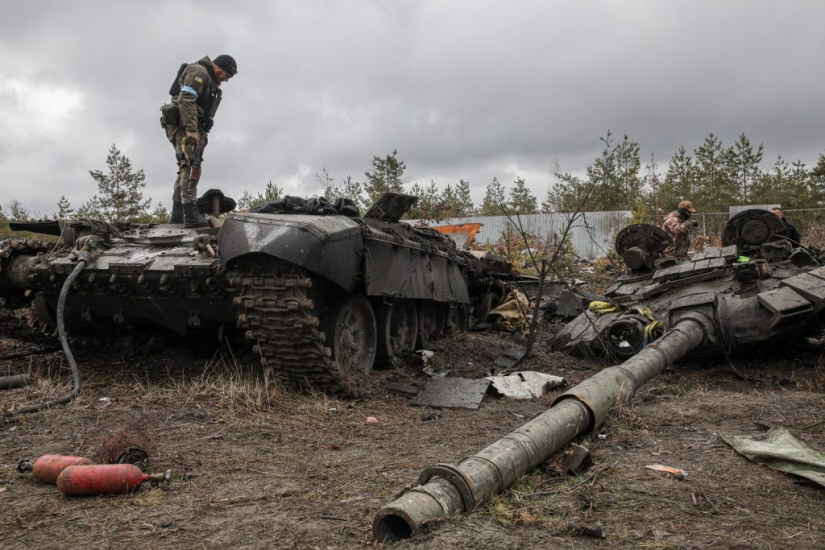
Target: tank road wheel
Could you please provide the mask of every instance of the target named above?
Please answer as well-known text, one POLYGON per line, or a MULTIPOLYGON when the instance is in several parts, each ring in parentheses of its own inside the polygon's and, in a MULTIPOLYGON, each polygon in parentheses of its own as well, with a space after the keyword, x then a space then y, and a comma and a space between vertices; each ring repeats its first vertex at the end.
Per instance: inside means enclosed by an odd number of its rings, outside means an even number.
POLYGON ((500 302, 499 294, 494 291, 488 291, 481 294, 473 312, 473 315, 479 323, 486 322, 490 312, 498 306, 500 302))
POLYGON ((345 381, 357 384, 363 381, 371 372, 376 356, 377 338, 376 319, 372 307, 367 299, 361 296, 351 296, 334 305, 321 318, 321 328, 326 336, 325 343, 332 351, 332 359, 338 363, 342 377, 345 381))
POLYGON ((469 330, 469 305, 459 304, 454 306, 449 306, 447 310, 446 327, 446 332, 449 334, 453 334, 461 332, 465 332, 469 330))
POLYGON ((391 304, 377 304, 378 334, 380 366, 392 367, 396 366, 397 359, 400 355, 414 351, 418 334, 418 313, 415 303, 410 300, 397 299, 391 304))
POLYGON ((446 323, 446 304, 432 301, 423 301, 419 303, 418 314, 418 348, 425 349, 435 340, 443 336, 446 323))

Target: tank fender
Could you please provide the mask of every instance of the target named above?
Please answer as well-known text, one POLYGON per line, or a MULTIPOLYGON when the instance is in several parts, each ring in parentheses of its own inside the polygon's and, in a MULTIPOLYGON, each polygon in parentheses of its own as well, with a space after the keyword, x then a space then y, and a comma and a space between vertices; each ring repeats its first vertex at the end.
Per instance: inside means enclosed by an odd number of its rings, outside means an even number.
POLYGON ((458 261, 458 257, 451 258, 448 254, 372 239, 367 241, 364 266, 366 294, 376 296, 392 296, 410 299, 421 299, 466 304, 470 303, 467 283, 462 272, 463 261, 458 261))
POLYGON ((351 219, 341 216, 287 215, 246 213, 228 215, 217 235, 221 260, 226 263, 241 256, 253 253, 262 253, 291 263, 326 278, 348 291, 353 291, 358 280, 362 258, 363 244, 360 225, 351 219))

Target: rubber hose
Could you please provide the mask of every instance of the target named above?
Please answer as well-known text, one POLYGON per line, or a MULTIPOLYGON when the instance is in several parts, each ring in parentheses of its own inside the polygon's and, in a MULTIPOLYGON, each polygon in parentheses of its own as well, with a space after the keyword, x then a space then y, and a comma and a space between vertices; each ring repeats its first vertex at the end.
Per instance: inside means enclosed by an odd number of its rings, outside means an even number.
POLYGON ((86 265, 86 260, 80 259, 71 274, 69 275, 64 283, 59 296, 57 310, 57 317, 58 333, 62 348, 70 365, 72 372, 74 384, 72 392, 66 396, 43 404, 12 412, 4 412, 3 417, 6 418, 14 417, 19 415, 35 413, 54 406, 70 403, 79 393, 81 388, 81 381, 78 367, 70 348, 66 334, 64 319, 65 302, 71 285, 86 265))

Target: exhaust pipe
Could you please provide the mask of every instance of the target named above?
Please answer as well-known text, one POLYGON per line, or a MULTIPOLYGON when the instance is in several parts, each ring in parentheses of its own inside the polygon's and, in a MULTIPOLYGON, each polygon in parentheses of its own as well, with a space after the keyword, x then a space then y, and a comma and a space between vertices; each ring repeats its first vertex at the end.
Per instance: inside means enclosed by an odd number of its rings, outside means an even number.
POLYGON ((684 318, 660 338, 623 363, 603 370, 558 397, 547 411, 471 457, 462 460, 457 465, 437 464, 424 470, 418 480, 419 486, 409 490, 378 512, 373 521, 373 537, 384 544, 408 538, 427 522, 463 511, 468 512, 510 486, 519 478, 561 450, 578 435, 592 431, 603 423, 614 406, 631 398, 640 387, 704 341, 707 327, 712 327, 710 320, 698 315, 684 318))

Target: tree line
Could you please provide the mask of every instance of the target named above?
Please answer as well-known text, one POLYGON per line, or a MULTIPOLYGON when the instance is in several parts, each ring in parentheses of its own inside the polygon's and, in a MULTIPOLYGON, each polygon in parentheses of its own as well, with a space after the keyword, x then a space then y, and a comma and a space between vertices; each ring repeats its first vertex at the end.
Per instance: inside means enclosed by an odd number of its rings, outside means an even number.
MULTIPOLYGON (((348 175, 337 184, 324 167, 315 177, 323 189, 322 194, 331 202, 340 197, 350 198, 363 213, 386 191, 410 193, 419 197, 418 204, 407 214, 410 219, 442 220, 446 218, 574 211, 580 205, 582 193, 588 192, 587 209, 593 211, 632 210, 638 220, 657 221, 683 199, 689 199, 700 212, 723 212, 731 205, 758 204, 779 204, 788 209, 825 207, 825 154, 820 154, 816 164, 809 168, 801 159, 790 162, 779 154, 770 168, 764 168, 765 148, 763 144, 754 147, 743 132, 732 145, 726 146, 713 132, 691 151, 682 146, 671 157, 664 171, 653 155, 643 164, 639 144, 625 135, 618 141, 610 131, 599 140, 603 148, 581 177, 564 171, 556 164, 552 171, 554 177, 540 203, 523 178, 516 178, 509 187, 495 177, 487 184, 481 204, 475 205, 472 199, 470 182, 462 178, 441 188, 433 181, 426 185, 416 182, 410 184, 403 178, 407 166, 394 149, 391 154, 373 157, 362 179, 348 175)), ((92 170, 88 173, 97 184, 98 193, 75 210, 63 195, 57 203, 53 218, 91 218, 149 223, 167 222, 170 213, 160 202, 152 209, 151 199, 144 199, 145 175, 143 169, 135 171, 130 160, 113 144, 106 158, 106 171, 92 170)), ((238 200, 238 208, 244 210, 283 197, 283 190, 270 181, 260 193, 245 191, 238 200)), ((29 221, 35 217, 20 203, 13 199, 0 212, 0 225, 11 221, 29 221)))
POLYGON ((733 145, 727 146, 712 133, 690 153, 683 145, 674 153, 664 172, 653 155, 643 164, 639 144, 625 135, 618 141, 609 130, 600 140, 603 150, 586 169, 584 178, 564 171, 556 164, 553 169, 553 179, 540 202, 523 178, 517 177, 508 188, 495 177, 487 184, 481 204, 476 207, 470 195, 470 183, 462 179, 441 189, 432 181, 426 186, 419 183, 406 187, 403 177, 406 166, 397 156, 397 150, 385 157, 374 157, 362 184, 348 176, 336 186, 326 170, 316 176, 327 198, 350 197, 362 208, 368 207, 385 191, 407 192, 419 196, 419 203, 408 215, 414 219, 440 219, 457 217, 570 212, 580 210, 582 196, 587 193, 586 209, 593 211, 631 210, 637 220, 658 221, 682 200, 691 200, 700 212, 727 212, 729 205, 780 204, 787 209, 825 207, 825 154, 820 154, 816 164, 810 168, 800 160, 789 162, 779 154, 771 167, 764 169, 765 153, 764 143, 754 147, 743 132, 733 145))

